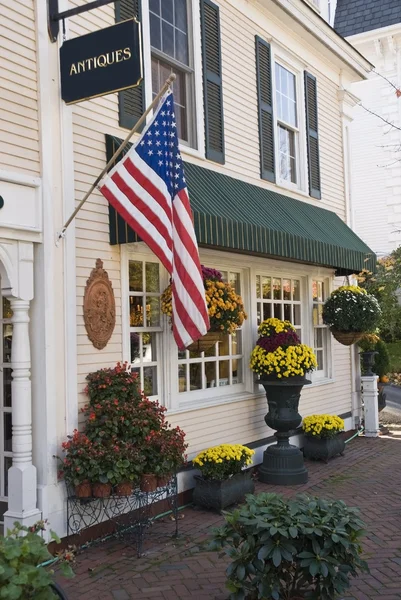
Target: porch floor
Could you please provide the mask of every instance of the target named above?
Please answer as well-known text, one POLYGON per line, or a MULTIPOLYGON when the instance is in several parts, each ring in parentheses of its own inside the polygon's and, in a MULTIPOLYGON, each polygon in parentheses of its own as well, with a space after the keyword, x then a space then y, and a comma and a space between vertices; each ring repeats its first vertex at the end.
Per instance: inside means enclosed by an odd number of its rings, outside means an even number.
MULTIPOLYGON (((221 516, 202 510, 195 510, 191 507, 180 511, 180 536, 177 540, 170 538, 174 525, 169 518, 157 521, 153 527, 153 533, 145 544, 145 556, 137 559, 134 547, 117 540, 111 540, 90 548, 77 557, 76 577, 70 581, 59 580, 71 600, 225 600, 229 597, 225 585, 225 569, 227 561, 205 550, 210 528, 221 524, 223 520, 221 516)), ((312 495, 342 499, 349 505, 360 507, 369 534, 363 542, 371 573, 354 580, 352 589, 343 600, 401 600, 401 431, 392 431, 389 435, 374 439, 359 437, 347 444, 346 455, 332 460, 327 464, 308 461, 309 482, 302 486, 286 488, 257 483, 257 492, 265 491, 280 492, 288 497, 302 491, 312 495)))

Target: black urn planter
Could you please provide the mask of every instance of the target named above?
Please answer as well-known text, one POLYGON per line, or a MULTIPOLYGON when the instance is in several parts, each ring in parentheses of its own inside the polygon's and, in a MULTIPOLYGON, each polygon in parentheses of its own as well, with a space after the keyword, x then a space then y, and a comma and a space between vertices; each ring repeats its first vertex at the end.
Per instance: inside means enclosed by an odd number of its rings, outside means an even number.
POLYGON ((265 389, 269 411, 265 417, 265 421, 268 426, 276 431, 275 435, 277 443, 268 447, 264 452, 262 465, 258 469, 260 482, 278 485, 298 485, 306 483, 308 479, 308 473, 305 467, 302 453, 299 448, 289 443, 289 438, 292 432, 300 425, 302 418, 298 411, 300 395, 304 385, 312 383, 304 377, 293 377, 279 380, 266 377, 259 380, 265 389))
POLYGON ((254 492, 255 486, 250 471, 243 471, 226 480, 206 480, 199 476, 195 476, 196 485, 193 494, 193 503, 197 506, 218 511, 220 511, 231 505, 244 500, 245 495, 254 492))
POLYGON ((379 353, 376 351, 367 351, 365 352, 360 352, 360 354, 362 361, 362 365, 363 375, 368 376, 374 376, 375 374, 372 370, 373 367, 375 362, 375 356, 379 353))
POLYGON ((339 434, 331 438, 318 438, 310 436, 304 436, 304 446, 303 451, 305 458, 318 460, 322 460, 327 463, 330 458, 339 455, 343 455, 345 448, 345 442, 341 435, 339 434))

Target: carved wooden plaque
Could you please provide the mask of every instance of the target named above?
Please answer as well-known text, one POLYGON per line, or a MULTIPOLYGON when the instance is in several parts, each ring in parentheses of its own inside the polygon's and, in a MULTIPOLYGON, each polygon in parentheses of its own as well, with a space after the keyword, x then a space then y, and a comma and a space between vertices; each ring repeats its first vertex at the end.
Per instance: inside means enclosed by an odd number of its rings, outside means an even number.
POLYGON ((113 332, 115 325, 115 300, 112 285, 109 279, 108 274, 103 268, 103 261, 97 258, 96 267, 92 271, 86 286, 84 298, 84 321, 87 334, 94 347, 98 349, 103 349, 107 344, 113 332))

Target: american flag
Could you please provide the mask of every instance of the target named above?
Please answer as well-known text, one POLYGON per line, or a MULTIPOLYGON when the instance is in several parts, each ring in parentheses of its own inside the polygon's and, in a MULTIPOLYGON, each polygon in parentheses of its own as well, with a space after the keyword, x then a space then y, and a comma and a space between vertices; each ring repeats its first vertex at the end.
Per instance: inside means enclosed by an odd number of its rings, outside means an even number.
POLYGON ((210 326, 197 244, 181 155, 179 149, 173 94, 168 90, 161 100, 159 106, 152 119, 141 136, 124 158, 109 173, 100 185, 100 191, 129 225, 150 248, 170 273, 172 282, 173 333, 179 349, 183 349, 206 333, 210 326))

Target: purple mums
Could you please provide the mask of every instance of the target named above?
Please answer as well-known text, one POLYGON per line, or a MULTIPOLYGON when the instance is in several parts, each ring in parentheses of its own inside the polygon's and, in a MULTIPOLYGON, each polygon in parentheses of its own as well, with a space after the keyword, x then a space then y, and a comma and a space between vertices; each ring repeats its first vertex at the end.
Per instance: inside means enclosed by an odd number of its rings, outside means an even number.
POLYGON ((300 344, 300 339, 295 331, 288 331, 272 335, 271 337, 260 337, 256 343, 261 347, 267 352, 274 352, 277 348, 281 346, 285 349, 289 346, 297 345, 300 344))
POLYGON ((202 276, 204 280, 213 280, 222 281, 222 276, 221 272, 215 269, 206 267, 203 265, 201 265, 202 272, 202 276))

